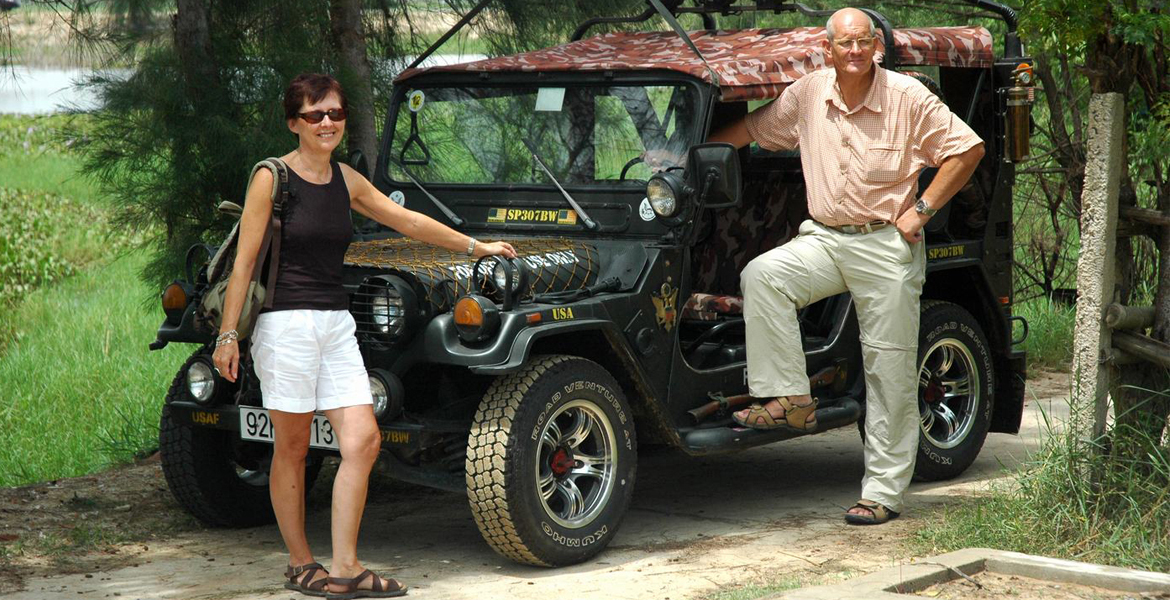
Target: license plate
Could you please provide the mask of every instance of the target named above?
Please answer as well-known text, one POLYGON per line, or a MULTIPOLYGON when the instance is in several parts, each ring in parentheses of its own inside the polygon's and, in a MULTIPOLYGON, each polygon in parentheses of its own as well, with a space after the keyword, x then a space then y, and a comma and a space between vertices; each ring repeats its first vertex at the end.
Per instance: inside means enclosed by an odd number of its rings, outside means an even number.
MULTIPOLYGON (((240 437, 244 440, 274 443, 274 434, 272 422, 266 409, 246 406, 240 406, 240 437)), ((339 450, 337 437, 327 417, 321 414, 315 414, 310 427, 310 447, 324 449, 339 450)))

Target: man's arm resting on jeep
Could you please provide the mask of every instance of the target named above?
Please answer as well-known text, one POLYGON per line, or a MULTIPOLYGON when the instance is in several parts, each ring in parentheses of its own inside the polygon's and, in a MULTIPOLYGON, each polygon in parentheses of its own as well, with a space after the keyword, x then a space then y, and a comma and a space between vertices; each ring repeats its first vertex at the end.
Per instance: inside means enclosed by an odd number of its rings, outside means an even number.
MULTIPOLYGON (((346 165, 342 164, 342 172, 351 196, 351 207, 361 214, 377 221, 413 239, 461 253, 465 253, 471 244, 471 237, 454 230, 423 214, 405 208, 393 202, 364 177, 346 165)), ((473 256, 478 257, 497 254, 502 254, 510 258, 515 257, 515 251, 510 245, 502 242, 493 243, 475 243, 473 256)))
POLYGON ((737 148, 741 148, 755 141, 748 129, 746 125, 746 119, 739 119, 733 123, 711 134, 707 141, 710 142, 720 142, 729 143, 737 148))
POLYGON ((948 157, 941 163, 938 171, 931 183, 921 195, 922 200, 931 208, 940 209, 967 183, 985 154, 984 144, 980 143, 965 151, 948 157))
MULTIPOLYGON (((926 190, 921 194, 921 198, 928 208, 941 209, 967 182, 978 166, 985 152, 982 142, 959 154, 950 156, 943 160, 935 177, 926 190)), ((931 218, 920 213, 912 207, 903 212, 896 220, 895 226, 907 241, 914 243, 921 240, 921 229, 931 218)))

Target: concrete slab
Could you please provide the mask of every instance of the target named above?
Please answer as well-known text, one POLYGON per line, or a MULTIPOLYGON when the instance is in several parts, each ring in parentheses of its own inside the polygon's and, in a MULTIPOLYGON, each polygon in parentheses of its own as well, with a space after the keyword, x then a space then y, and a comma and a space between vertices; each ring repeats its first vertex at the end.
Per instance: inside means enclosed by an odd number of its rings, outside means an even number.
POLYGON ((1092 586, 1121 592, 1170 594, 1170 574, 1165 574, 981 548, 970 548, 889 568, 837 584, 795 590, 768 597, 773 600, 892 600, 899 599, 933 585, 971 576, 984 571, 1007 575, 1013 575, 1057 583, 1092 586))

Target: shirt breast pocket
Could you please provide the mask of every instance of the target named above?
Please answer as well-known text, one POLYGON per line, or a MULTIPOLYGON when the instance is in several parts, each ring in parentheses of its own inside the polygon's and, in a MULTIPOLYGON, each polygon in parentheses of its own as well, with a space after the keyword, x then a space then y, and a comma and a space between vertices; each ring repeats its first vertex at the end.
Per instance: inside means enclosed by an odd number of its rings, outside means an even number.
POLYGON ((872 147, 866 150, 865 161, 865 168, 867 180, 876 183, 893 183, 902 179, 903 161, 905 154, 903 148, 886 146, 884 147, 872 147))

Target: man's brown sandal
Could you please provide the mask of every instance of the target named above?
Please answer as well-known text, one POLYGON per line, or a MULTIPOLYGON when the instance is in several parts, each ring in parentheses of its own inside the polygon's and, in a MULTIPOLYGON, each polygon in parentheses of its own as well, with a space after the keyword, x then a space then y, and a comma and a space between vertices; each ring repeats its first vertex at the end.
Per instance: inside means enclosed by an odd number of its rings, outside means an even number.
POLYGON ((385 579, 375 575, 372 571, 367 569, 354 578, 342 578, 328 577, 328 583, 331 588, 326 598, 330 600, 347 600, 355 598, 382 598, 404 596, 407 592, 407 587, 394 579, 385 579), (368 577, 372 577, 371 584, 371 589, 359 589, 358 584, 368 577), (342 591, 334 591, 334 587, 342 587, 342 591), (387 587, 383 588, 382 581, 388 583, 387 587))
POLYGON ((737 414, 733 414, 733 420, 739 425, 753 429, 766 430, 784 429, 800 433, 808 433, 815 432, 817 428, 817 421, 815 415, 818 400, 814 397, 808 405, 796 406, 786 397, 779 397, 775 399, 785 411, 784 416, 779 418, 773 417, 761 403, 754 403, 750 405, 748 414, 742 418, 737 414))
POLYGON ((891 510, 879 503, 865 499, 861 499, 849 509, 860 508, 869 511, 871 515, 857 514, 846 512, 845 517, 846 522, 850 524, 863 525, 872 525, 885 523, 898 517, 899 513, 891 510))
POLYGON ((285 588, 303 593, 312 596, 326 596, 327 577, 313 581, 318 571, 328 575, 328 571, 316 561, 296 567, 288 566, 284 576, 290 580, 284 584, 285 588))

